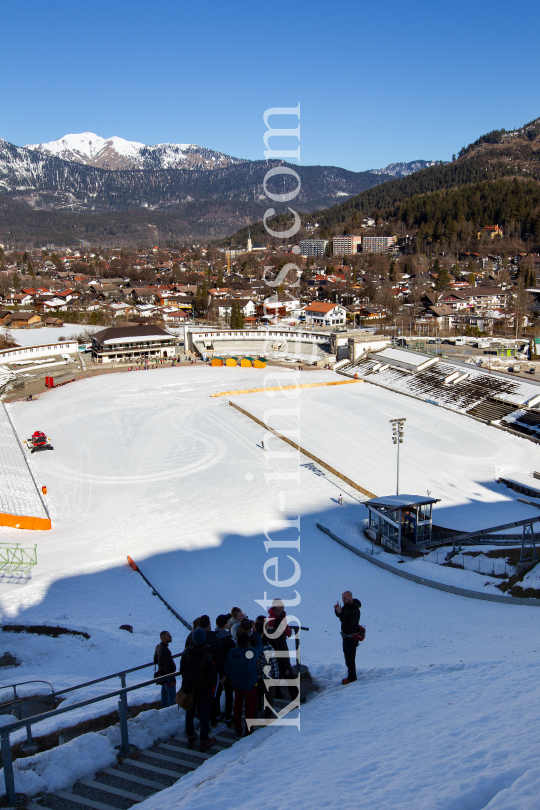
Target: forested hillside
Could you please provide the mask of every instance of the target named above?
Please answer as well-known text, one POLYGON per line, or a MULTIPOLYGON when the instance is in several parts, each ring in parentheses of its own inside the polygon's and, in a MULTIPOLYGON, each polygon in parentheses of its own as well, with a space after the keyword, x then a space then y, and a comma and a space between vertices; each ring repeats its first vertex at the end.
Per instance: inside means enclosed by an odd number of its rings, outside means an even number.
MULTIPOLYGON (((402 179, 390 181, 365 191, 334 207, 324 210, 319 209, 302 218, 303 225, 310 224, 316 226, 316 235, 321 238, 330 238, 337 233, 358 232, 364 216, 388 223, 390 232, 404 237, 407 233, 419 236, 418 249, 422 249, 422 240, 454 242, 471 238, 483 225, 498 224, 515 238, 540 241, 540 119, 512 132, 496 131, 480 138, 473 144, 461 150, 460 157, 447 164, 440 163, 402 179)), ((291 216, 285 213, 268 222, 271 228, 278 231, 290 226, 291 216)), ((251 228, 253 239, 270 240, 261 222, 251 228)), ((247 231, 244 229, 230 238, 231 243, 245 241, 247 231)), ((302 238, 308 234, 304 228, 298 235, 302 238)))

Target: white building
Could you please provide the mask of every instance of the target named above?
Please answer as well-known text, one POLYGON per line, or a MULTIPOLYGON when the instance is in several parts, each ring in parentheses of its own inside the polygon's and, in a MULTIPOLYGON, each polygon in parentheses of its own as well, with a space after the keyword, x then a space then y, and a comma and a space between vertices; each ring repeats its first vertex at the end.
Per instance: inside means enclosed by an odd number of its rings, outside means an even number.
POLYGON ((92 345, 91 350, 93 358, 103 362, 120 359, 127 359, 133 357, 141 357, 149 359, 155 359, 173 356, 175 352, 174 347, 176 340, 175 336, 156 326, 144 325, 123 328, 113 327, 105 329, 92 335, 92 345))
POLYGON ((342 325, 346 324, 346 308, 338 304, 319 302, 314 302, 303 308, 302 312, 305 313, 306 323, 322 326, 327 326, 342 325))

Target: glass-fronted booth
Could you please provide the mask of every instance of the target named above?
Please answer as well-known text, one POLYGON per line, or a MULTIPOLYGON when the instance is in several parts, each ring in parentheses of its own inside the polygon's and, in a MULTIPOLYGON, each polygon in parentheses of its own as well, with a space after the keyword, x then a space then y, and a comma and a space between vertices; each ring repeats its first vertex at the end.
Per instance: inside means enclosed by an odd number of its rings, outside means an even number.
POLYGON ((420 546, 431 540, 432 526, 432 507, 440 499, 411 495, 397 495, 371 499, 365 503, 369 511, 369 522, 367 533, 371 539, 394 551, 400 552, 411 546, 420 546))

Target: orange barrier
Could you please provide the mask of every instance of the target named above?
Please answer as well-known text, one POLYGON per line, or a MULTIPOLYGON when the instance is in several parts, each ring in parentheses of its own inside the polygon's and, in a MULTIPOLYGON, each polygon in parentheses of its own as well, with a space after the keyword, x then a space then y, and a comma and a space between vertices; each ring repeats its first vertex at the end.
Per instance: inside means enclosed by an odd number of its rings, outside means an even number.
POLYGON ((245 389, 230 391, 214 393, 209 396, 214 397, 227 396, 251 393, 257 393, 271 391, 289 390, 299 388, 309 388, 330 386, 354 384, 363 382, 363 379, 350 379, 350 380, 322 382, 295 385, 277 386, 263 388, 245 389))
POLYGON ((24 516, 18 516, 5 513, 0 513, 0 525, 12 528, 35 530, 50 530, 52 526, 50 518, 43 518, 24 516))

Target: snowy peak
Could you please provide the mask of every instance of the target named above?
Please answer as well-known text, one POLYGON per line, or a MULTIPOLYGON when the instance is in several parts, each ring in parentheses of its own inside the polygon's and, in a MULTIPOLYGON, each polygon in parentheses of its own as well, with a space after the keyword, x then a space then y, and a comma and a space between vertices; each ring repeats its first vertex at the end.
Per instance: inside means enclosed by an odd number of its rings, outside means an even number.
MULTIPOLYGON (((126 163, 126 166, 117 165, 113 168, 131 168, 131 163, 137 156, 144 144, 129 141, 116 137, 105 139, 93 133, 86 132, 75 134, 67 134, 63 138, 47 143, 29 145, 25 147, 45 154, 88 165, 103 167, 105 163, 117 156, 115 163, 126 163)), ((107 166, 108 169, 114 166, 107 166)))
POLYGON ((152 145, 129 141, 117 136, 105 138, 90 132, 68 134, 57 140, 46 143, 27 145, 25 148, 73 162, 104 169, 115 170, 201 169, 206 170, 244 162, 227 155, 192 144, 173 144, 169 143, 152 145))
POLYGON ((430 167, 437 164, 437 161, 416 160, 407 163, 403 162, 392 163, 382 169, 370 170, 375 174, 384 174, 399 178, 403 178, 423 169, 430 167))

